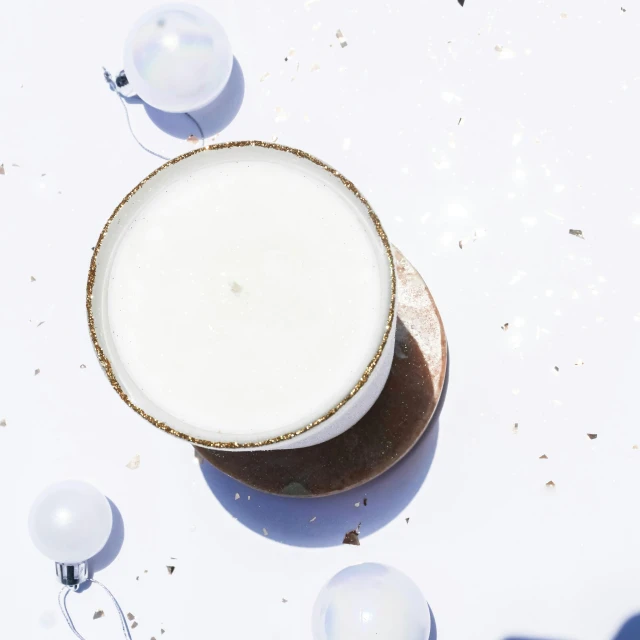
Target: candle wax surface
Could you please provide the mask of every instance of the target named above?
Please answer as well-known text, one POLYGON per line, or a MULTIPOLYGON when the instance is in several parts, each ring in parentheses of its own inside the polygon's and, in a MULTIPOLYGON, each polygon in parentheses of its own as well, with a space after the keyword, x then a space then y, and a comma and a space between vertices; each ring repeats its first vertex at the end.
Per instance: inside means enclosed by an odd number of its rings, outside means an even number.
POLYGON ((259 158, 195 163, 177 179, 152 188, 139 204, 111 259, 107 306, 110 331, 120 364, 143 394, 165 412, 215 439, 221 435, 244 438, 257 433, 266 436, 294 431, 322 416, 345 398, 358 381, 381 345, 390 306, 390 267, 381 240, 364 206, 340 181, 321 168, 293 157, 291 161, 273 162, 259 158))

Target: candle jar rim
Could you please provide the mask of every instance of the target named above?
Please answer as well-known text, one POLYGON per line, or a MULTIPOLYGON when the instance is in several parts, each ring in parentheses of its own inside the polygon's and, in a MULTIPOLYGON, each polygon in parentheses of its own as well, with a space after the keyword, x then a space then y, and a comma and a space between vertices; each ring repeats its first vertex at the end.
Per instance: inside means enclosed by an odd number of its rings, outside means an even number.
MULTIPOLYGON (((90 335, 98 359, 111 385, 125 403, 147 421, 160 430, 198 446, 214 449, 236 449, 240 450, 270 448, 298 439, 334 417, 340 410, 349 405, 371 379, 381 360, 385 361, 380 368, 386 368, 387 375, 391 357, 382 358, 393 346, 392 342, 395 331, 396 313, 396 291, 397 287, 394 258, 391 245, 378 217, 369 203, 352 182, 332 167, 316 157, 296 148, 257 140, 246 140, 208 145, 182 154, 158 167, 134 187, 121 201, 107 220, 93 249, 86 287, 86 308, 90 335), (285 152, 311 162, 339 180, 364 206, 382 244, 389 266, 390 301, 383 335, 374 355, 355 385, 342 400, 321 416, 304 426, 270 438, 264 438, 255 442, 217 441, 192 435, 156 418, 133 401, 118 378, 114 368, 99 338, 96 324, 94 295, 100 251, 110 227, 122 209, 145 184, 166 169, 197 154, 242 147, 255 147, 285 152)), ((291 446, 308 446, 295 444, 291 446)))

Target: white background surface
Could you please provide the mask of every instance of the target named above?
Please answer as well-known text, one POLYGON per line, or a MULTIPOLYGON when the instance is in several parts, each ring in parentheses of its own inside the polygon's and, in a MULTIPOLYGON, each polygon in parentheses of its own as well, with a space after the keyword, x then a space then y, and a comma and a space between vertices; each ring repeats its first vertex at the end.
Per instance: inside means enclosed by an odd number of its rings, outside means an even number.
MULTIPOLYGON (((200 2, 224 23, 245 76, 242 109, 216 141, 258 138, 300 147, 330 162, 358 185, 378 212, 391 238, 424 274, 443 314, 451 351, 449 390, 439 423, 411 458, 370 487, 326 501, 284 501, 262 496, 208 471, 206 480, 189 447, 153 429, 122 404, 101 373, 86 330, 83 293, 91 250, 103 223, 122 196, 159 163, 132 141, 120 103, 101 80, 101 64, 118 71, 127 27, 149 4, 143 0, 107 3, 24 1, 5 6, 0 23, 0 158, 7 175, 0 175, 0 421, 0 500, 1 525, 0 638, 72 638, 57 609, 52 564, 35 552, 26 534, 26 516, 33 497, 52 480, 74 477, 92 482, 110 497, 123 515, 125 538, 118 557, 98 574, 139 622, 133 638, 209 638, 307 640, 312 602, 322 584, 342 566, 367 560, 391 563, 415 578, 432 606, 440 640, 520 638, 630 640, 640 633, 621 626, 640 610, 639 526, 640 426, 636 399, 640 342, 638 148, 640 10, 635 2, 616 2, 469 0, 463 9, 454 0, 389 2, 356 0, 200 2), (342 535, 362 521, 361 547, 341 546, 342 535), (349 46, 340 48, 335 30, 341 29, 349 46), (141 466, 133 471, 125 465, 138 454, 141 466), (583 230, 585 240, 569 235, 570 228, 583 230), (368 506, 354 507, 367 494, 368 506)), ((119 637, 115 614, 97 588, 70 599, 78 629, 90 639, 119 637), (91 620, 100 607, 107 616, 91 620)), ((139 104, 131 107, 133 126, 146 144, 171 156, 194 147, 157 129, 139 104)))

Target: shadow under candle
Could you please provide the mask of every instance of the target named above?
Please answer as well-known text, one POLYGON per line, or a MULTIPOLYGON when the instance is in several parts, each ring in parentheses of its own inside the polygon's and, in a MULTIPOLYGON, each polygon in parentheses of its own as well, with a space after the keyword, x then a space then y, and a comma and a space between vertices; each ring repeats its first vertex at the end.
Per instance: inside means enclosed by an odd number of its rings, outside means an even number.
POLYGON ((387 385, 369 413, 359 423, 337 438, 307 449, 266 452, 223 452, 199 449, 199 454, 224 469, 227 474, 203 460, 200 469, 210 489, 220 503, 234 518, 257 534, 285 544, 303 547, 327 547, 342 544, 345 534, 360 527, 359 540, 382 528, 403 512, 425 481, 435 455, 439 429, 439 414, 445 399, 448 376, 434 414, 426 431, 409 452, 388 470, 369 482, 356 487, 358 478, 370 473, 372 466, 388 467, 387 460, 402 456, 411 440, 411 428, 424 429, 423 412, 429 410, 424 398, 433 397, 433 386, 429 391, 430 380, 422 355, 403 325, 399 323, 396 338, 396 353, 387 385), (267 493, 248 486, 231 476, 240 477, 281 494, 294 484, 300 491, 297 498, 267 493), (323 497, 305 498, 320 488, 326 493, 337 492, 323 497), (345 482, 356 488, 339 492, 345 482))

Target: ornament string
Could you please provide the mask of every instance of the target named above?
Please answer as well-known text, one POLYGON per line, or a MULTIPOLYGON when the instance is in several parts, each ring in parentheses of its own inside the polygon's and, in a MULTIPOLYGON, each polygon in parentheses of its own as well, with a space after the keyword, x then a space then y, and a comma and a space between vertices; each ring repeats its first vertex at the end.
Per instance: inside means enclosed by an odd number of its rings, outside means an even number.
MULTIPOLYGON (((152 150, 143 144, 134 132, 129 114, 126 101, 122 94, 118 90, 118 88, 110 73, 103 67, 104 78, 112 91, 114 91, 119 98, 124 110, 127 123, 130 132, 135 141, 142 149, 150 154, 163 160, 170 160, 170 158, 152 150)), ((196 127, 200 136, 201 146, 203 147, 205 143, 205 138, 203 130, 201 126, 195 118, 189 113, 183 114, 190 119, 196 127)))
MULTIPOLYGON (((59 592, 58 599, 59 607, 70 629, 79 640, 85 640, 85 638, 77 631, 67 607, 67 598, 72 589, 65 587, 59 592)), ((106 586, 96 580, 90 578, 88 581, 101 587, 108 595, 112 601, 119 615, 122 629, 124 636, 127 640, 132 640, 130 632, 125 615, 115 597, 106 586)))

